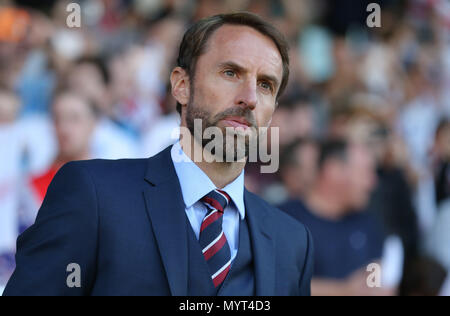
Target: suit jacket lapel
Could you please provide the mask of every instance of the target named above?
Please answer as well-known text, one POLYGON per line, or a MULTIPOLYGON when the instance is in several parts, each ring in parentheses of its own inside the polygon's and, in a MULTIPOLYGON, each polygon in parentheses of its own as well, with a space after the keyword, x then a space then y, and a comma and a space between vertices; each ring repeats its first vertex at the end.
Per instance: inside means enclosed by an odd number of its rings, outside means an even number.
POLYGON ((171 146, 157 155, 149 159, 149 164, 146 176, 145 178, 149 184, 144 191, 144 195, 147 211, 154 231, 172 295, 177 296, 183 296, 187 295, 188 278, 188 250, 185 207, 182 197, 181 189, 179 183, 171 158, 170 152, 171 146))
POLYGON ((275 292, 275 256, 273 228, 270 223, 270 215, 265 206, 259 199, 251 193, 245 190, 244 195, 245 206, 246 210, 254 259, 255 273, 256 295, 259 296, 273 296, 275 292))

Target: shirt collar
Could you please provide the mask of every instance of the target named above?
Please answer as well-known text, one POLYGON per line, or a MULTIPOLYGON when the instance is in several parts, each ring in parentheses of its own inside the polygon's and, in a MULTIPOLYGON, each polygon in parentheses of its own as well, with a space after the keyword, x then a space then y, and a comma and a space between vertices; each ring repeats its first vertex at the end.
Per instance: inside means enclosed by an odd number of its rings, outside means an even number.
MULTIPOLYGON (((171 156, 180 184, 184 202, 187 208, 191 207, 208 193, 217 188, 210 179, 183 151, 179 142, 176 142, 171 149, 171 156)), ((244 195, 244 171, 242 171, 240 175, 232 182, 222 189, 224 191, 229 195, 236 206, 242 220, 245 218, 244 195)))

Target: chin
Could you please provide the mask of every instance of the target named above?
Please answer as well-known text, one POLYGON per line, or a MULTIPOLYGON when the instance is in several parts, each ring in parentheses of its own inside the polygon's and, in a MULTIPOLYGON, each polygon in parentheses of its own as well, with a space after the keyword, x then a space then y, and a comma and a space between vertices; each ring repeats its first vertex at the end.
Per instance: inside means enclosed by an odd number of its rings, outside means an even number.
POLYGON ((238 148, 236 148, 236 143, 234 147, 233 145, 233 148, 229 148, 229 146, 225 145, 224 151, 224 155, 223 160, 227 162, 237 162, 246 159, 246 158, 248 154, 248 150, 247 146, 238 148), (227 160, 227 157, 232 157, 232 161, 227 160))

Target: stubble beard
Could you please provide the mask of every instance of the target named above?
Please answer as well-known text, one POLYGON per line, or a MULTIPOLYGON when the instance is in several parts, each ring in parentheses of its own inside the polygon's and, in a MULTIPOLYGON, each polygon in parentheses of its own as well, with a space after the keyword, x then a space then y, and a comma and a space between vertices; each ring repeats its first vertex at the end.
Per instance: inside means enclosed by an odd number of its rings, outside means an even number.
POLYGON ((215 115, 208 111, 206 106, 199 106, 195 104, 193 91, 191 91, 191 96, 187 106, 186 117, 186 125, 194 139, 204 149, 212 142, 218 143, 218 147, 222 143, 222 149, 221 153, 216 153, 214 149, 217 146, 212 146, 210 153, 220 161, 227 162, 234 162, 241 161, 249 156, 250 148, 250 137, 256 138, 256 143, 258 143, 258 139, 257 126, 252 112, 248 109, 237 107, 228 109, 215 115), (218 126, 218 123, 225 118, 230 116, 241 117, 246 119, 251 125, 246 132, 240 131, 235 131, 231 128, 222 128, 218 126), (211 128, 217 128, 222 132, 217 134, 222 136, 222 140, 217 140, 215 136, 213 139, 204 138, 205 130, 211 128), (201 120, 201 125, 193 123, 196 120, 201 120))

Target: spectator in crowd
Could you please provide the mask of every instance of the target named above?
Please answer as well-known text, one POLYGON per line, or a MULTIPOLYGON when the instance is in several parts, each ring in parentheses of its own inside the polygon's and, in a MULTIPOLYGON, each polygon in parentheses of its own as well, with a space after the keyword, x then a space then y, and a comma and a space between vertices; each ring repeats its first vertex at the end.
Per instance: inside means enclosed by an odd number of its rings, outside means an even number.
POLYGON ((44 199, 47 189, 58 170, 67 162, 79 160, 86 160, 92 158, 91 146, 90 146, 96 125, 97 113, 97 109, 84 97, 70 90, 63 90, 56 95, 52 107, 52 117, 58 146, 58 152, 53 162, 47 170, 40 174, 35 174, 31 175, 28 181, 28 190, 24 190, 21 199, 22 206, 21 227, 22 231, 33 223, 37 212, 44 199))
POLYGON ((355 142, 365 145, 370 151, 371 156, 375 159, 377 170, 377 183, 374 189, 367 207, 367 210, 376 216, 382 224, 385 236, 390 236, 397 235, 401 240, 406 260, 416 256, 419 245, 419 234, 417 220, 412 191, 413 187, 408 181, 409 166, 403 150, 404 146, 395 135, 390 127, 387 119, 383 114, 383 104, 379 104, 384 100, 379 100, 374 96, 363 94, 350 95, 347 109, 342 110, 339 116, 342 124, 341 131, 344 136, 355 142))
POLYGON ((447 199, 441 206, 438 214, 435 221, 433 228, 427 237, 426 245, 427 253, 438 261, 450 273, 450 216, 450 199, 447 199))
POLYGON ((315 246, 315 264, 312 295, 375 295, 378 291, 367 287, 366 283, 367 277, 365 270, 368 264, 376 262, 381 259, 383 244, 382 229, 373 217, 363 211, 367 204, 371 193, 376 182, 374 162, 365 146, 349 143, 343 140, 332 140, 323 143, 320 148, 318 177, 304 201, 294 200, 282 205, 281 209, 302 222, 311 230, 315 246))
POLYGON ((446 281, 446 278, 448 274, 446 270, 434 259, 426 256, 420 256, 411 261, 406 263, 403 279, 399 289, 399 295, 404 296, 437 296, 441 294, 446 281))
POLYGON ((164 113, 153 126, 152 126, 142 135, 142 149, 144 157, 151 157, 175 142, 179 137, 179 132, 180 117, 176 110, 176 101, 171 94, 171 88, 168 84, 166 92, 166 97, 164 98, 163 107, 164 113))
POLYGON ((286 146, 280 157, 280 172, 281 178, 287 192, 288 197, 291 199, 303 199, 307 196, 315 181, 317 172, 318 150, 317 144, 312 139, 299 139, 286 146))
POLYGON ((16 121, 20 108, 20 101, 16 95, 11 91, 5 88, 0 88, 0 125, 4 126, 8 125, 16 121))
POLYGON ((67 76, 68 86, 77 94, 82 95, 89 99, 92 105, 96 107, 96 111, 102 115, 112 117, 112 110, 110 91, 109 92, 110 76, 107 67, 102 59, 96 56, 83 56, 75 61, 67 76))
POLYGON ((435 162, 435 177, 436 199, 438 205, 446 200, 450 198, 450 120, 446 119, 439 124, 436 134, 436 139, 434 148, 435 162))
POLYGON ((136 147, 136 143, 113 119, 113 109, 111 103, 109 88, 110 79, 108 69, 102 60, 96 57, 80 57, 68 72, 67 82, 69 87, 73 92, 82 96, 88 100, 95 108, 95 110, 98 114, 98 122, 95 129, 91 144, 93 157, 107 159, 132 158, 138 156, 138 151, 136 147))
POLYGON ((280 145, 284 147, 290 144, 300 138, 307 138, 316 136, 317 133, 316 128, 316 108, 307 95, 296 93, 293 95, 280 101, 280 104, 272 121, 272 126, 279 128, 280 138, 280 145))

